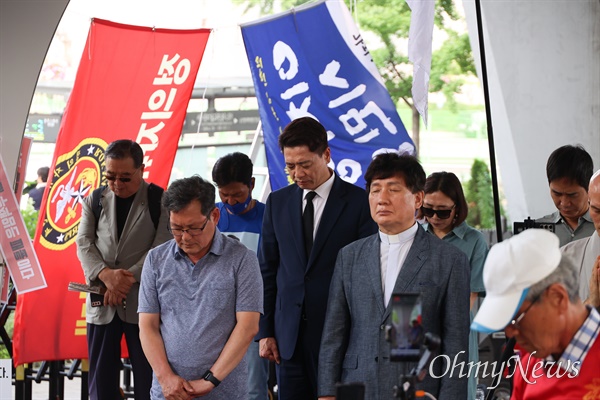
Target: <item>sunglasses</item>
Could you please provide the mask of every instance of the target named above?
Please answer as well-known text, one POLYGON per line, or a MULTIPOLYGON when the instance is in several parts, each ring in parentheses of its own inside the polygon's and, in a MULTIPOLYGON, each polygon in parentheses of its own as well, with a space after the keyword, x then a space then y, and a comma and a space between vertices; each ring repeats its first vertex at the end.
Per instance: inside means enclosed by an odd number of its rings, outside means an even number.
MULTIPOLYGON (((127 183, 131 181, 134 178, 128 177, 119 177, 112 175, 107 175, 105 174, 106 181, 107 180, 111 182, 117 181, 117 180, 123 183, 127 183)), ((131 173, 132 175, 140 169, 138 168, 131 173)))
POLYGON ((105 177, 107 180, 112 182, 117 180, 123 183, 127 183, 131 181, 133 179, 129 177, 123 177, 109 176, 105 176, 105 177))
POLYGON ((455 207, 457 205, 453 205, 451 209, 434 210, 434 209, 423 206, 422 205, 421 210, 424 216, 429 218, 434 216, 435 213, 440 219, 448 219, 450 216, 452 211, 455 207))

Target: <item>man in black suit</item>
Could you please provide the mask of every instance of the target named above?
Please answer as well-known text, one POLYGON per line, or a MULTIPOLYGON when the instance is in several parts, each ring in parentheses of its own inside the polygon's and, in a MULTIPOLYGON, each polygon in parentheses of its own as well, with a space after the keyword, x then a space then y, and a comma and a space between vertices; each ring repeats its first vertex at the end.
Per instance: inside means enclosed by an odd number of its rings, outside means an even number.
POLYGON ((371 219, 366 191, 340 179, 327 165, 331 160, 331 152, 328 146, 326 130, 319 122, 309 117, 293 120, 279 137, 279 145, 283 153, 287 169, 294 184, 271 193, 267 201, 264 215, 259 260, 264 283, 264 314, 261 318, 259 335, 260 356, 276 362, 280 400, 296 399, 300 400, 317 399, 317 372, 318 356, 325 316, 329 287, 338 251, 349 243, 377 232, 377 226, 371 219))

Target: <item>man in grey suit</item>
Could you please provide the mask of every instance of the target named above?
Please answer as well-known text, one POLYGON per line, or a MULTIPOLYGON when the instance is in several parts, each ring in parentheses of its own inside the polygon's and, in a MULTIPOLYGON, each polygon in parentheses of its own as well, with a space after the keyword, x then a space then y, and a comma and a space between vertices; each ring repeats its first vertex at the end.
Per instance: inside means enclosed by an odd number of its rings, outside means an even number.
POLYGON ((393 386, 400 386, 400 375, 409 375, 411 364, 403 362, 390 362, 390 345, 386 342, 385 327, 392 324, 391 317, 392 306, 390 300, 392 293, 421 293, 422 323, 425 332, 438 335, 441 339, 440 353, 449 357, 439 357, 430 369, 437 378, 428 377, 417 386, 439 399, 452 399, 467 398, 467 377, 458 378, 458 369, 450 376, 453 369, 445 360, 459 363, 468 359, 469 313, 469 264, 465 254, 454 247, 425 232, 415 220, 415 213, 422 206, 424 185, 426 177, 422 167, 414 157, 393 153, 379 154, 372 162, 365 175, 371 215, 379 227, 379 233, 355 242, 343 248, 338 255, 334 273, 331 283, 327 310, 319 357, 319 395, 321 399, 334 399, 336 383, 363 382, 366 387, 366 400, 382 400, 391 398, 393 386))
POLYGON ((142 178, 144 168, 142 148, 132 140, 117 140, 108 146, 105 153, 105 177, 109 184, 100 194, 100 214, 94 212, 93 195, 87 196, 83 202, 83 209, 77 239, 77 253, 87 281, 92 285, 99 285, 106 288, 102 306, 92 307, 89 295, 86 304, 86 312, 89 364, 88 390, 91 399, 111 400, 120 399, 119 378, 121 347, 121 338, 124 332, 133 369, 135 388, 135 399, 149 399, 152 380, 152 371, 144 355, 140 344, 137 312, 139 284, 143 265, 147 252, 152 248, 169 240, 170 235, 167 229, 168 212, 161 210, 157 226, 153 223, 150 207, 148 184, 142 178))

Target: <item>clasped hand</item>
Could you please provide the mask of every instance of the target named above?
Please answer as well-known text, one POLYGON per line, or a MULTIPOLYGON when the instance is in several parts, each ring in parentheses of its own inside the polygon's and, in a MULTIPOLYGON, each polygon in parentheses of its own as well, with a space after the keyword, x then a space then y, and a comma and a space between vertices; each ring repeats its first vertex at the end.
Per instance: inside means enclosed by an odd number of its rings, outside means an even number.
POLYGON ((107 289, 104 298, 104 305, 116 306, 121 305, 126 298, 132 286, 136 281, 136 280, 132 273, 126 270, 105 268, 98 274, 98 278, 104 283, 107 289))
POLYGON ((160 382, 163 393, 166 400, 189 400, 196 397, 200 397, 206 395, 211 392, 214 386, 211 382, 201 379, 191 381, 187 381, 179 376, 175 375, 171 375, 170 377, 160 382))

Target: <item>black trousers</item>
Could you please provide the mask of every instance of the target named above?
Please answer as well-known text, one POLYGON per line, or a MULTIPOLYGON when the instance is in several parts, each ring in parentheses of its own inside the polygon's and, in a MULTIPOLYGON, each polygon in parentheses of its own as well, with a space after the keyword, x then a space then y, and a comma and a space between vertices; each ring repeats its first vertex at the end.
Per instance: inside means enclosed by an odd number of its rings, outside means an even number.
POLYGON ((122 322, 117 313, 108 325, 87 324, 87 334, 89 358, 89 369, 88 384, 89 396, 91 400, 114 400, 121 399, 120 390, 120 381, 119 377, 121 362, 121 338, 124 333, 126 341, 133 372, 135 400, 149 400, 152 381, 152 370, 142 350, 139 334, 139 325, 122 322))
POLYGON ((300 327, 295 349, 292 358, 288 360, 281 359, 280 364, 276 366, 277 379, 278 385, 278 400, 317 400, 317 382, 318 350, 306 335, 306 322, 303 318, 300 323, 300 327))

